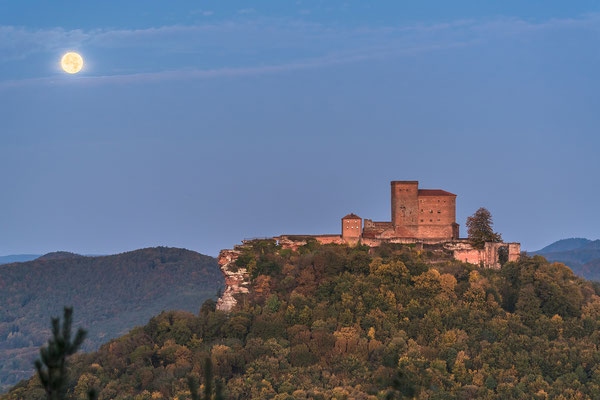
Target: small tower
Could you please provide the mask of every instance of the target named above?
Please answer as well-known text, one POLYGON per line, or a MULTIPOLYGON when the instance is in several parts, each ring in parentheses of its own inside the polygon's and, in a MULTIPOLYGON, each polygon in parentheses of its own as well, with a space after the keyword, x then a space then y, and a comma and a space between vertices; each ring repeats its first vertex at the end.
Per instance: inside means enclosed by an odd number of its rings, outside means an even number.
POLYGON ((361 237, 362 233, 362 218, 352 213, 347 215, 342 218, 342 239, 346 240, 355 241, 361 237))

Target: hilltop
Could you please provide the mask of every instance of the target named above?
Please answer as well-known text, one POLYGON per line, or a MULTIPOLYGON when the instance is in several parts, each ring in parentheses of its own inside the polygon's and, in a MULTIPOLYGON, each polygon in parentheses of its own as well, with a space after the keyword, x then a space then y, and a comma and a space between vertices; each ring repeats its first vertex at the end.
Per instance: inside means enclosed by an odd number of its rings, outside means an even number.
MULTIPOLYGON (((253 241, 243 248, 234 263, 239 273, 248 274, 250 293, 237 296, 237 303, 229 313, 217 310, 213 301, 205 302, 199 313, 163 312, 146 325, 104 345, 96 352, 73 357, 69 399, 76 399, 90 387, 98 387, 101 399, 189 399, 186 380, 189 375, 201 376, 204 357, 211 356, 217 376, 226 382, 226 399, 382 399, 393 385, 410 397, 445 399, 479 398, 488 399, 525 398, 600 398, 600 352, 596 346, 600 319, 600 287, 575 276, 567 266, 549 263, 540 255, 506 263, 501 270, 483 269, 453 259, 443 252, 421 251, 407 245, 384 245, 374 248, 316 243, 312 241, 294 251, 277 246, 273 240, 253 241)), ((36 380, 23 381, 1 399, 41 399, 43 395, 36 380)))
POLYGON ((571 238, 557 241, 552 244, 532 253, 541 255, 552 261, 565 263, 578 275, 591 280, 600 280, 600 240, 591 240, 583 238, 571 238))
POLYGON ((184 310, 196 312, 205 300, 213 296, 222 285, 223 279, 214 258, 184 249, 159 247, 133 251, 116 255, 97 257, 87 257, 65 252, 50 253, 33 261, 3 265, 0 269, 0 371, 0 388, 7 389, 21 379, 28 378, 33 372, 32 361, 38 354, 38 349, 49 337, 49 317, 61 315, 63 306, 75 306, 75 324, 84 326, 90 332, 83 348, 87 351, 95 350, 110 339, 126 333, 135 326, 147 323, 148 319, 164 310, 184 310))

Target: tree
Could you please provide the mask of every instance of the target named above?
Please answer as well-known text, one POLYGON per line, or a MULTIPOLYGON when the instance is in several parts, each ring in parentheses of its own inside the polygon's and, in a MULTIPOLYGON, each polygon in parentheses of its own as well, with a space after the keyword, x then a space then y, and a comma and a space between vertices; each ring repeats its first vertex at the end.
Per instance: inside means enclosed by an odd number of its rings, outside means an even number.
POLYGON ((390 400, 397 398, 403 399, 404 398, 413 398, 417 395, 419 391, 415 383, 415 378, 414 374, 407 370, 400 368, 396 371, 396 375, 393 379, 392 383, 392 387, 387 393, 385 399, 390 400))
MULTIPOLYGON (((73 309, 65 306, 64 311, 62 328, 59 318, 51 318, 52 332, 52 337, 48 342, 48 346, 40 348, 40 356, 41 360, 36 360, 35 365, 39 379, 45 391, 48 400, 60 400, 64 399, 66 390, 67 374, 66 364, 67 358, 77 352, 84 340, 86 335, 86 330, 79 328, 73 340, 71 340, 72 315, 73 309)), ((88 393, 89 399, 96 399, 97 395, 95 390, 91 389, 88 393)))
POLYGON ((483 248, 486 241, 487 242, 503 242, 500 234, 492 230, 493 222, 491 214, 487 209, 482 207, 477 210, 472 216, 468 217, 466 223, 468 230, 468 235, 475 248, 483 248))
MULTIPOLYGON (((192 400, 209 400, 213 399, 213 367, 212 362, 210 357, 205 358, 204 371, 204 398, 201 397, 198 391, 199 387, 198 383, 194 377, 190 376, 188 378, 188 387, 189 387, 192 400)), ((214 384, 215 388, 214 393, 214 400, 223 400, 222 389, 222 382, 218 379, 214 379, 214 384)))

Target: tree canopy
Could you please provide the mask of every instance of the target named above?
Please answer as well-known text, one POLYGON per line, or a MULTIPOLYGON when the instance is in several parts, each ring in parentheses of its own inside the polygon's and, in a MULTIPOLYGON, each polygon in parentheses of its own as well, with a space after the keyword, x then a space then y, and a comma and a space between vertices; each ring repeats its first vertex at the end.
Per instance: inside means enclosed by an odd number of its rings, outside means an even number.
MULTIPOLYGON (((310 244, 295 251, 256 245, 245 250, 245 262, 256 267, 249 294, 239 297, 239 302, 230 313, 219 312, 210 301, 196 314, 175 311, 163 312, 145 325, 102 346, 97 352, 72 356, 71 373, 67 388, 67 399, 83 399, 89 388, 98 388, 99 399, 134 400, 167 399, 190 400, 189 376, 200 383, 206 374, 206 359, 210 357, 215 381, 223 382, 224 399, 348 399, 371 400, 388 398, 479 399, 569 399, 600 398, 600 291, 597 285, 576 277, 567 266, 549 262, 542 257, 522 257, 516 262, 507 262, 501 270, 484 269, 451 259, 443 250, 426 246, 422 251, 404 245, 386 245, 376 248, 310 244)), ((0 399, 43 399, 44 392, 36 378, 19 384, 0 399)))
POLYGON ((468 237, 476 248, 483 248, 486 241, 487 242, 503 242, 500 234, 493 231, 493 222, 491 213, 487 209, 482 207, 477 210, 473 215, 467 218, 466 225, 468 229, 468 237))
POLYGON ((34 261, 2 265, 0 271, 0 391, 7 390, 20 380, 31 376, 34 371, 32 364, 39 350, 51 333, 48 324, 48 316, 62 314, 64 304, 73 305, 76 311, 73 322, 74 327, 85 326, 88 330, 87 340, 82 344, 82 350, 87 351, 95 350, 109 339, 123 335, 135 326, 145 324, 152 317, 166 309, 178 309, 195 311, 204 300, 215 295, 217 288, 222 285, 223 277, 214 258, 184 249, 159 247, 139 250, 110 256, 90 257, 79 256, 67 253, 53 253, 34 261))

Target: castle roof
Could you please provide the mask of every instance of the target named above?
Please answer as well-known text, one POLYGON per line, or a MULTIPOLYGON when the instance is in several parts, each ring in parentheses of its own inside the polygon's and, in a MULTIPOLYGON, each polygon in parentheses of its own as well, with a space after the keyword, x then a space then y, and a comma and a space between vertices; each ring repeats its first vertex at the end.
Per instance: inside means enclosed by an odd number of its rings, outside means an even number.
POLYGON ((418 191, 418 195, 421 196, 455 196, 456 198, 456 195, 446 191, 437 189, 419 189, 418 191))
POLYGON ((343 219, 360 219, 362 218, 357 215, 353 213, 351 213, 347 215, 342 218, 343 219))

